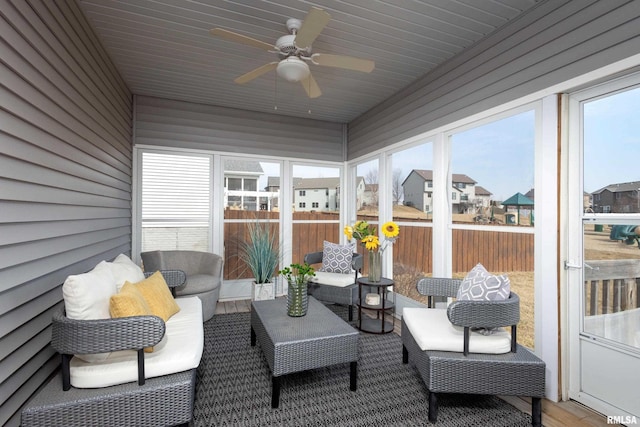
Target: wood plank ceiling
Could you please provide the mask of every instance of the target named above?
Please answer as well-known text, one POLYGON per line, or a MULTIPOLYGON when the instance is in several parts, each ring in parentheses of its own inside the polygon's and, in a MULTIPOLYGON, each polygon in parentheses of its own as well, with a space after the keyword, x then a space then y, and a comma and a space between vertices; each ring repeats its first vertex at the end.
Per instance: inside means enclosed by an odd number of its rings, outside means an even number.
POLYGON ((131 90, 135 94, 344 123, 349 122, 450 58, 536 5, 539 0, 344 0, 301 1, 297 0, 200 0, 77 0, 131 90), (291 17, 303 20, 312 6, 326 10, 332 18, 313 44, 313 52, 353 56, 375 61, 374 72, 366 73, 316 65, 309 65, 323 95, 310 100, 300 84, 284 81, 272 71, 244 85, 234 84, 235 78, 266 63, 278 60, 277 54, 209 35, 209 30, 215 27, 224 28, 272 44, 281 36, 287 34, 286 20, 291 17))

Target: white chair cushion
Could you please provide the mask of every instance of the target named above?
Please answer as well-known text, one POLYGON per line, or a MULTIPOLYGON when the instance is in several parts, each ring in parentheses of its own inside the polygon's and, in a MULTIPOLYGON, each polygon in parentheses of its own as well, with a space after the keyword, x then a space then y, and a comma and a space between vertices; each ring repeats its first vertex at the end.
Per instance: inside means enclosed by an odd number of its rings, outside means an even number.
POLYGON ((314 283, 325 285, 340 287, 345 287, 351 285, 355 283, 355 271, 347 274, 327 272, 317 271, 315 276, 310 279, 309 282, 314 283))
MULTIPOLYGON (((404 308, 403 318, 411 334, 420 348, 425 350, 463 352, 464 335, 463 328, 452 324, 448 319, 446 309, 410 308, 404 308)), ((505 330, 501 328, 490 335, 484 335, 475 331, 470 331, 469 348, 469 353, 501 354, 509 352, 511 348, 511 335, 505 330)))
MULTIPOLYGON (((197 296, 175 299, 181 310, 167 321, 165 337, 154 349, 153 353, 145 353, 145 377, 149 378, 162 376, 195 368, 199 365, 203 350, 204 338, 201 301, 197 296)), ((93 363, 88 363, 76 357, 72 358, 70 366, 71 385, 77 388, 99 388, 119 384, 137 381, 138 376, 137 363, 137 354, 134 350, 112 352, 106 360, 93 363)))
POLYGON ((123 254, 119 254, 112 263, 107 263, 110 268, 115 279, 117 290, 119 292, 125 282, 136 283, 145 279, 142 269, 137 265, 127 256, 123 254))

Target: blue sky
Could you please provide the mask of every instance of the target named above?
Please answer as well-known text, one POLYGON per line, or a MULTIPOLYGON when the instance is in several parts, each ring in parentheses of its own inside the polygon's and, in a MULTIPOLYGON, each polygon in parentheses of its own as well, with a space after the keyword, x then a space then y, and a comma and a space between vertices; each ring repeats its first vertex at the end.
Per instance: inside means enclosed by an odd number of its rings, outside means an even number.
POLYGON ((591 192, 611 184, 636 181, 640 181, 640 170, 637 165, 640 158, 640 88, 631 90, 586 103, 584 109, 584 187, 586 192, 591 192))

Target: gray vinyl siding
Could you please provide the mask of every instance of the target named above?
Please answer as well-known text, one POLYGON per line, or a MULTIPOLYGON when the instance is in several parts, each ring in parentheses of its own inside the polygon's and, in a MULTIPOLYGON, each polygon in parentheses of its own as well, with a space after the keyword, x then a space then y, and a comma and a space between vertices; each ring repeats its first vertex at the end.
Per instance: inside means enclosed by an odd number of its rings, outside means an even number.
POLYGON ((337 123, 307 119, 288 117, 270 114, 141 96, 135 96, 135 144, 188 148, 281 157, 313 159, 327 161, 344 161, 343 139, 344 135, 344 125, 337 123))
POLYGON ((640 53, 640 1, 615 0, 599 1, 554 1, 542 2, 528 13, 518 18, 429 73, 349 124, 348 137, 348 158, 353 159, 372 151, 522 97, 631 56, 640 53))
POLYGON ((61 285, 67 276, 88 271, 102 259, 112 259, 120 253, 130 253, 131 240, 132 96, 98 41, 74 1, 16 0, 0 2, 0 425, 19 425, 21 407, 58 367, 59 359, 49 345, 51 316, 62 300, 61 285))

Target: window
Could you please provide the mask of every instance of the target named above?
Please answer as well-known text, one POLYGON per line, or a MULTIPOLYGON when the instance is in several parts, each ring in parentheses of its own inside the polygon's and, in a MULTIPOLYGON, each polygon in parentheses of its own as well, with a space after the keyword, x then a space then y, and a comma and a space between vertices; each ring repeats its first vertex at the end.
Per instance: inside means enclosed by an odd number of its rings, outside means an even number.
POLYGON ((393 219, 400 227, 400 237, 392 247, 393 255, 393 275, 395 283, 394 290, 398 294, 423 303, 427 303, 427 298, 419 295, 416 289, 416 282, 421 277, 432 275, 433 271, 432 258, 432 216, 431 199, 432 195, 433 149, 432 143, 424 142, 417 145, 395 152, 391 156, 392 175, 390 181, 393 219))
POLYGON ((299 196, 304 197, 302 196, 306 196, 306 191, 304 190, 300 190, 299 192, 299 196))
POLYGON ((282 165, 278 162, 265 162, 246 157, 240 158, 222 157, 222 162, 224 169, 225 181, 229 183, 238 181, 242 184, 225 188, 224 213, 224 229, 223 236, 218 237, 224 239, 224 280, 241 280, 248 279, 253 276, 250 269, 241 259, 239 255, 241 242, 248 241, 248 225, 257 221, 268 224, 270 233, 279 239, 280 171, 282 165))
POLYGON ((602 213, 611 213, 611 206, 609 205, 606 205, 602 206, 602 213))
POLYGON ((242 190, 242 179, 240 178, 227 178, 227 189, 230 190, 237 191, 242 190))
POLYGON ((308 203, 297 204, 292 215, 292 233, 290 237, 292 244, 290 252, 291 261, 295 263, 302 263, 305 254, 311 252, 322 251, 324 240, 339 243, 342 235, 340 227, 340 207, 338 202, 339 194, 337 190, 340 186, 341 165, 329 164, 321 166, 306 164, 293 164, 292 171, 293 180, 292 184, 294 189, 298 186, 308 189, 307 199, 308 203), (324 210, 318 211, 321 205, 325 206, 324 210), (330 189, 327 195, 326 189, 330 189))
POLYGON ((534 320, 533 312, 535 291, 531 285, 534 281, 534 209, 532 197, 534 180, 534 153, 536 133, 535 110, 529 110, 483 122, 476 126, 463 129, 450 135, 451 153, 451 187, 455 181, 457 188, 471 188, 465 201, 461 192, 456 208, 451 209, 452 245, 452 274, 454 278, 463 278, 479 261, 492 273, 503 273, 509 276, 512 288, 521 298, 521 324, 518 339, 527 347, 534 347, 534 320), (461 228, 458 224, 473 224, 475 229, 461 228), (508 255, 495 257, 496 250, 508 255), (519 226, 519 234, 509 230, 519 226), (496 227, 495 223, 506 226, 496 227))
POLYGON ((455 192, 453 192, 452 195, 452 200, 457 200, 457 196, 455 192))
POLYGON ((618 200, 622 199, 623 198, 623 194, 619 192, 616 192, 615 195, 615 199, 618 200))
POLYGON ((141 250, 195 250, 206 251, 210 250, 211 156, 181 155, 144 151, 142 155, 141 228, 141 250))

